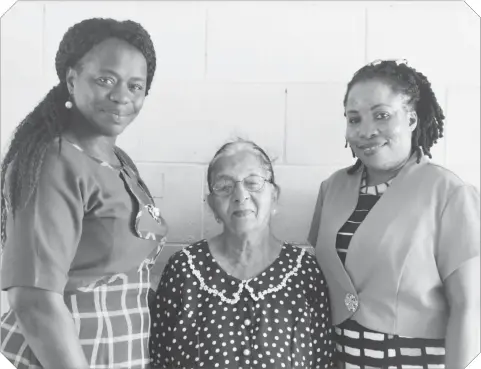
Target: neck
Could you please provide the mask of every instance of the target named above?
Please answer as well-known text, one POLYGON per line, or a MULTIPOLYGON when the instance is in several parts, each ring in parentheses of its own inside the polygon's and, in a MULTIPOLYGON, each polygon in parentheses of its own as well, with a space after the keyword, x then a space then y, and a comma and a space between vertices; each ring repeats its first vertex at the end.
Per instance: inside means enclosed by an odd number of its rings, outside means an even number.
POLYGON ((240 279, 245 279, 253 277, 262 271, 278 257, 281 249, 281 242, 274 237, 268 228, 264 231, 259 233, 246 235, 238 235, 227 231, 216 237, 209 243, 214 246, 212 251, 219 264, 230 274, 240 279))
POLYGON ((74 113, 74 118, 62 134, 68 140, 78 145, 88 153, 93 156, 106 161, 110 161, 115 157, 113 149, 115 148, 116 137, 103 136, 93 133, 90 129, 85 129, 91 125, 78 113, 74 113))
POLYGON ((410 158, 409 156, 401 162, 394 166, 388 169, 378 170, 372 168, 366 167, 367 175, 367 185, 371 186, 378 185, 384 183, 397 176, 397 175, 402 169, 410 158))
POLYGON ((274 238, 267 228, 264 232, 253 234, 243 235, 239 235, 228 232, 224 232, 222 239, 222 248, 225 254, 240 261, 243 260, 249 261, 257 258, 261 258, 271 251, 269 247, 265 247, 271 244, 271 238, 274 238))

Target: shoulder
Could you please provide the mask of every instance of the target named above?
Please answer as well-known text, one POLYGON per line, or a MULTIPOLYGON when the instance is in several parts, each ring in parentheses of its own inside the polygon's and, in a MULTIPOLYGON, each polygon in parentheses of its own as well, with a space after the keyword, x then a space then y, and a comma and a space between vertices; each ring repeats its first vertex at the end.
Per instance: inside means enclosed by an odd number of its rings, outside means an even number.
MULTIPOLYGON (((453 171, 444 166, 427 160, 424 165, 417 170, 413 176, 416 183, 424 184, 418 188, 421 192, 423 188, 427 191, 431 191, 443 197, 449 197, 454 194, 460 192, 477 192, 477 189, 472 185, 464 180, 453 171)), ((419 165, 418 163, 413 165, 419 165)))
POLYGON ((309 250, 313 246, 305 245, 297 245, 290 243, 286 242, 285 246, 288 255, 292 255, 295 256, 291 259, 296 262, 298 267, 302 270, 306 270, 312 273, 316 273, 316 274, 321 272, 319 266, 315 257, 309 250))
POLYGON ((83 173, 90 163, 86 155, 64 140, 61 141, 57 139, 50 143, 46 149, 42 167, 42 171, 55 176, 68 174, 78 176, 83 173))
MULTIPOLYGON (((322 186, 326 188, 333 185, 344 181, 351 176, 355 175, 355 173, 353 174, 349 174, 348 171, 352 166, 348 166, 350 167, 346 167, 336 170, 323 181, 322 186)), ((362 169, 358 169, 359 171, 362 169)))
POLYGON ((179 270, 185 273, 189 269, 195 264, 203 260, 207 255, 208 251, 207 240, 202 240, 187 246, 183 249, 176 252, 170 257, 166 266, 166 270, 169 268, 173 270, 179 270))

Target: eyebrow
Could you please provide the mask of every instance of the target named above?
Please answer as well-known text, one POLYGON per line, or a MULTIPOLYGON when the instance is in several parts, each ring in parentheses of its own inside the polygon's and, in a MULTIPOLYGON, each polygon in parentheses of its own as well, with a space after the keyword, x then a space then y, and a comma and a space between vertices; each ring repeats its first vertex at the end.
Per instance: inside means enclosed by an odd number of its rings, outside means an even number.
MULTIPOLYGON (((107 69, 103 68, 105 69, 100 69, 100 71, 99 72, 103 73, 107 73, 117 76, 115 77, 119 77, 118 73, 111 69, 107 69)), ((145 78, 141 77, 133 77, 129 79, 132 80, 141 81, 145 82, 146 80, 145 78)))
MULTIPOLYGON (((377 104, 371 107, 370 110, 373 110, 379 107, 386 106, 386 107, 390 107, 390 105, 381 103, 382 104, 377 104)), ((345 113, 358 113, 358 111, 356 110, 349 110, 345 113)))

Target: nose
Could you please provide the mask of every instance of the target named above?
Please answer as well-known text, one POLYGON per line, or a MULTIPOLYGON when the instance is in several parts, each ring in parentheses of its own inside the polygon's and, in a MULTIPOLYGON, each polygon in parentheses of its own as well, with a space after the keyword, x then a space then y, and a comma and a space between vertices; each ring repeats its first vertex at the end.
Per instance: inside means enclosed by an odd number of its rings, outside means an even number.
POLYGON ((243 183, 244 182, 237 182, 234 189, 233 194, 233 200, 236 202, 242 203, 246 200, 250 198, 250 193, 246 189, 243 183))
POLYGON ((109 96, 110 100, 116 103, 121 104, 127 104, 129 101, 129 92, 128 87, 121 83, 119 83, 112 89, 109 96))
POLYGON ((371 138, 377 135, 378 133, 378 128, 376 123, 371 120, 365 120, 359 124, 358 133, 359 131, 359 136, 363 138, 371 138))

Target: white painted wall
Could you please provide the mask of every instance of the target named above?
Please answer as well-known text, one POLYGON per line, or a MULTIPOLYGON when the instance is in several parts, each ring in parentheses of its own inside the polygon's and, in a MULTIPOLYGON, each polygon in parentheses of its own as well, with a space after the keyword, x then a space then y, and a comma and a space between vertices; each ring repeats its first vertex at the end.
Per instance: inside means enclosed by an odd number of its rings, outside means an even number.
POLYGON ((151 92, 137 121, 119 138, 119 143, 136 161, 170 225, 170 242, 181 245, 213 234, 219 229, 204 201, 206 166, 213 154, 226 140, 241 135, 257 142, 276 158, 276 175, 282 190, 280 213, 274 221, 274 232, 283 239, 305 243, 319 183, 334 171, 353 162, 349 150, 344 148, 344 121, 342 103, 346 85, 354 72, 364 64, 379 58, 407 58, 410 64, 427 75, 446 114, 446 135, 433 150, 436 161, 447 166, 468 181, 480 187, 480 20, 463 1, 372 2, 242 1, 211 2, 195 1, 85 1, 34 1, 17 3, 1 20, 1 148, 4 153, 11 131, 57 81, 53 60, 61 38, 68 27, 83 19, 97 16, 137 20, 151 33, 158 57, 158 67, 151 92))

